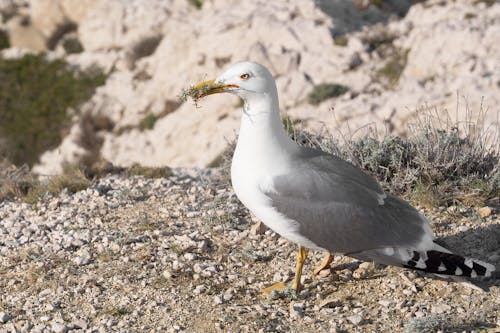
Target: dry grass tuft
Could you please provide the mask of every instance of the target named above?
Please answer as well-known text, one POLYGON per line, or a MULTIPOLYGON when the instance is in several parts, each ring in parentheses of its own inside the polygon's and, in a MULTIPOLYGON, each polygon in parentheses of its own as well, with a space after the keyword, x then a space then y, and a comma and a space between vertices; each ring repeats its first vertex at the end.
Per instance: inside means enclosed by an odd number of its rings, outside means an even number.
POLYGON ((432 315, 421 318, 412 318, 405 327, 405 333, 432 333, 440 331, 443 332, 456 332, 475 331, 482 329, 492 328, 493 324, 489 324, 485 315, 470 314, 470 316, 465 316, 460 318, 442 315, 432 315))
POLYGON ((34 204, 42 197, 48 194, 56 195, 64 190, 73 193, 86 189, 91 185, 91 181, 86 176, 82 170, 77 166, 67 166, 62 174, 50 177, 45 180, 40 180, 32 173, 27 165, 20 167, 11 164, 5 159, 0 165, 0 200, 10 200, 19 199, 27 203, 34 204))
POLYGON ((0 201, 26 196, 38 182, 35 176, 30 172, 29 167, 25 165, 18 167, 5 160, 0 162, 0 201))

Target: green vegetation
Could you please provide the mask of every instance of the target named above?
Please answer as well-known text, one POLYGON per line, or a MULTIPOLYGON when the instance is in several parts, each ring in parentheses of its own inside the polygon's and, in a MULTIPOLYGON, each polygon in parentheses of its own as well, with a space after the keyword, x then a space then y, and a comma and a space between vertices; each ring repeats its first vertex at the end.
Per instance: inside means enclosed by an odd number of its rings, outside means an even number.
POLYGON ((405 139, 394 136, 387 136, 380 140, 371 136, 346 142, 343 146, 336 147, 332 140, 326 140, 310 136, 308 145, 315 146, 339 155, 368 172, 380 181, 388 192, 409 197, 413 202, 427 206, 450 205, 458 200, 464 203, 484 204, 487 200, 496 197, 500 188, 500 176, 498 147, 487 146, 485 137, 474 134, 482 132, 479 126, 473 131, 459 130, 459 125, 440 128, 439 121, 428 115, 423 119, 419 119, 410 137, 405 139))
POLYGON ((3 31, 5 30, 0 30, 0 50, 3 49, 8 48, 9 46, 9 41, 8 37, 7 32, 3 31))
POLYGON ((75 37, 70 37, 72 38, 67 38, 63 40, 62 45, 64 49, 67 54, 75 54, 80 53, 84 51, 83 47, 79 40, 75 37))
POLYGON ((192 5, 197 9, 198 9, 198 10, 202 8, 203 4, 203 0, 188 0, 188 2, 192 5))
POLYGON ((344 47, 348 45, 348 38, 344 36, 337 36, 339 37, 334 37, 334 43, 335 45, 344 47))
POLYGON ((323 101, 330 98, 337 97, 347 92, 349 88, 340 84, 332 83, 325 83, 315 86, 313 89, 307 96, 308 102, 313 105, 317 105, 323 101))
POLYGON ((132 313, 132 309, 129 307, 110 306, 105 308, 101 311, 101 315, 105 316, 120 317, 132 313))
POLYGON ((385 82, 390 87, 396 86, 405 67, 406 67, 409 50, 396 50, 389 59, 381 69, 376 72, 376 78, 380 79, 385 82))
POLYGON ((478 16, 477 15, 473 13, 469 13, 471 12, 467 13, 464 15, 464 19, 465 19, 469 20, 474 18, 478 16))
POLYGON ((5 139, 6 153, 7 157, 15 164, 20 165, 25 163, 32 165, 37 162, 40 154, 47 150, 55 147, 60 143, 64 133, 70 125, 70 120, 67 114, 67 108, 76 108, 90 97, 97 86, 104 84, 106 76, 101 73, 76 73, 70 70, 64 60, 47 61, 43 55, 27 55, 22 58, 10 60, 0 59, 0 138, 5 139))
POLYGON ((158 119, 158 118, 155 114, 151 113, 148 113, 139 123, 138 127, 141 132, 147 130, 149 130, 153 129, 155 124, 158 119))
POLYGON ((146 178, 167 178, 171 176, 172 176, 172 171, 170 168, 166 167, 147 167, 141 166, 137 164, 134 164, 133 166, 128 169, 127 173, 131 176, 143 176, 146 178))

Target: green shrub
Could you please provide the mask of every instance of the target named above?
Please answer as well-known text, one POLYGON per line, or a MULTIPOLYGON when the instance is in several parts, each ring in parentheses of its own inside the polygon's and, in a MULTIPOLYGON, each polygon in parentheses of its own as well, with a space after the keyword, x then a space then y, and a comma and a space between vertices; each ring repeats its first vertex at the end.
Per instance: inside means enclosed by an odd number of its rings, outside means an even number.
POLYGON ((339 46, 340 46, 344 47, 348 45, 348 38, 344 36, 336 36, 338 37, 334 37, 334 45, 339 46))
POLYGON ((47 61, 43 55, 27 55, 22 58, 10 60, 0 59, 0 137, 6 141, 7 151, 8 156, 14 164, 19 165, 26 163, 32 165, 37 162, 40 154, 59 145, 70 124, 70 120, 67 114, 67 108, 76 108, 90 97, 97 86, 104 84, 106 77, 103 73, 79 73, 71 71, 63 60, 47 61))
POLYGON ((389 87, 394 87, 399 81, 401 75, 407 63, 407 57, 410 50, 394 50, 394 53, 392 55, 381 69, 377 71, 376 76, 379 79, 386 82, 389 87))
POLYGON ((139 123, 138 127, 141 132, 147 130, 149 130, 153 129, 155 124, 158 119, 158 118, 155 114, 151 113, 148 113, 139 123))
POLYGON ((70 37, 72 38, 65 38, 62 43, 62 45, 64 49, 67 54, 75 54, 80 53, 84 51, 83 47, 79 40, 75 37, 70 37))
POLYGON ((152 178, 150 179, 161 178, 169 178, 173 174, 171 169, 167 167, 149 167, 141 166, 138 164, 134 164, 134 165, 130 167, 127 171, 128 176, 142 176, 146 178, 152 178))
POLYGON ((432 206, 452 204, 454 200, 481 205, 491 198, 497 196, 500 188, 500 171, 499 167, 500 157, 497 148, 485 145, 484 138, 465 131, 460 131, 455 125, 441 130, 431 117, 418 124, 409 138, 402 138, 395 136, 387 136, 380 140, 371 136, 347 141, 344 145, 339 146, 331 137, 307 134, 307 132, 296 134, 295 140, 301 144, 318 148, 347 159, 379 180, 390 193, 407 196, 415 202, 427 206, 432 206))
POLYGON ((349 88, 340 84, 332 83, 326 83, 315 86, 309 94, 307 98, 309 103, 313 105, 317 105, 323 101, 330 98, 337 97, 347 92, 349 88))
POLYGON ((6 31, 0 30, 0 49, 4 49, 9 47, 9 41, 8 36, 6 31))
POLYGON ((197 9, 198 9, 198 10, 202 8, 203 4, 203 0, 188 0, 188 2, 192 5, 197 9))

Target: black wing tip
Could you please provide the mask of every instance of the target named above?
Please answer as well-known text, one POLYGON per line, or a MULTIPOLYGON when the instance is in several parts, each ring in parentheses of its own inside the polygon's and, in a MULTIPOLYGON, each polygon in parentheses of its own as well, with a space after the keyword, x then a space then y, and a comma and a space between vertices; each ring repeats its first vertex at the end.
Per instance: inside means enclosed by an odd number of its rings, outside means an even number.
POLYGON ((446 275, 463 276, 473 278, 480 276, 486 277, 490 277, 495 269, 493 265, 474 259, 470 259, 454 254, 432 250, 425 252, 427 258, 424 262, 424 267, 417 265, 422 254, 414 250, 413 257, 403 265, 403 267, 428 272, 438 274, 446 275))

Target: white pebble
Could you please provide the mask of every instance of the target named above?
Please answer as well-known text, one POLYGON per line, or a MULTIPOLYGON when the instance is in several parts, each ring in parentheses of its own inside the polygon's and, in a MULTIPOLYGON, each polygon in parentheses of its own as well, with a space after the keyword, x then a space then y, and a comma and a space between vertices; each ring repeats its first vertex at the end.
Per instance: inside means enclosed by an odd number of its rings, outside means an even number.
POLYGON ((363 319, 360 315, 354 314, 356 315, 353 315, 346 318, 352 323, 352 324, 357 325, 362 323, 363 319))
POLYGON ((64 325, 60 323, 53 323, 51 326, 52 331, 55 333, 66 333, 68 330, 68 328, 64 325))
POLYGON ((5 323, 11 319, 11 318, 8 314, 4 312, 0 312, 0 323, 5 323))

